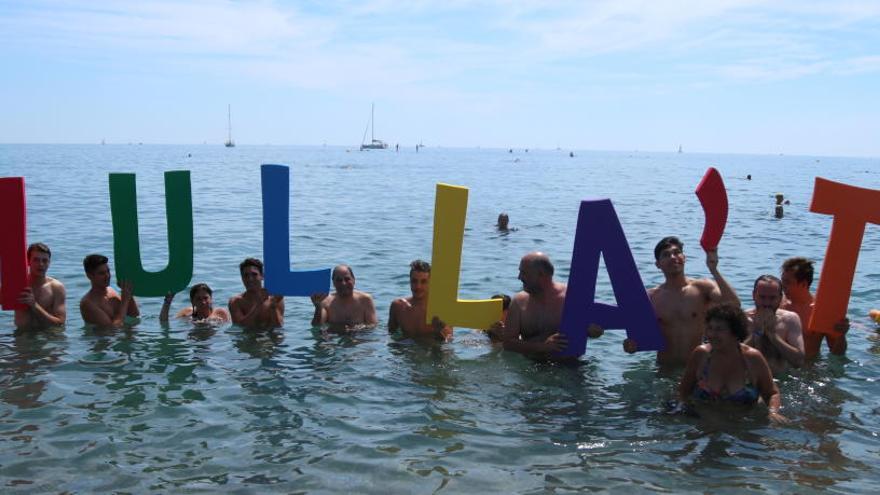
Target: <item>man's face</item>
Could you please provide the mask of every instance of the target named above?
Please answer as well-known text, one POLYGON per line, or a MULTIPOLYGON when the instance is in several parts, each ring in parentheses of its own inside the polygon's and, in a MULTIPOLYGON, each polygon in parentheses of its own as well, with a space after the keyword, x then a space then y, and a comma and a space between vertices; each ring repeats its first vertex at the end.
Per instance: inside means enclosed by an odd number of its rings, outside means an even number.
POLYGON ((538 271, 528 260, 522 259, 519 268, 519 273, 518 278, 522 283, 524 291, 530 294, 536 294, 540 292, 539 275, 538 271))
POLYGON ((656 260, 655 265, 665 274, 673 275, 676 274, 683 273, 686 258, 681 248, 675 245, 671 245, 661 251, 659 258, 656 260))
POLYGON ((802 282, 797 280, 795 274, 793 270, 788 270, 782 273, 781 277, 783 288, 783 290, 786 295, 790 295, 793 291, 796 292, 801 289, 805 289, 808 288, 806 282, 802 282))
POLYGON ((194 309, 199 312, 204 312, 212 310, 212 297, 207 290, 202 289, 196 292, 191 300, 191 303, 194 309))
POLYGON ((410 274, 410 286, 413 297, 417 299, 422 299, 428 297, 430 278, 430 273, 417 271, 412 271, 410 274))
POLYGON ((350 296, 353 292, 355 284, 355 280, 350 271, 344 268, 339 268, 333 276, 333 284, 337 295, 344 296, 350 296))
POLYGON ((241 276, 243 284, 247 290, 257 290, 262 288, 263 275, 257 267, 253 266, 246 266, 241 273, 241 276))
POLYGON ((30 255, 28 262, 29 262, 30 274, 33 276, 45 276, 50 264, 50 255, 44 252, 37 250, 33 250, 30 255))
POLYGON ((87 274, 87 276, 91 282, 93 286, 100 288, 105 288, 109 286, 111 278, 108 264, 105 263, 96 268, 93 272, 87 274))
POLYGON ((757 284, 753 293, 753 299, 757 310, 762 310, 775 311, 779 308, 782 299, 779 285, 775 281, 763 280, 757 284))

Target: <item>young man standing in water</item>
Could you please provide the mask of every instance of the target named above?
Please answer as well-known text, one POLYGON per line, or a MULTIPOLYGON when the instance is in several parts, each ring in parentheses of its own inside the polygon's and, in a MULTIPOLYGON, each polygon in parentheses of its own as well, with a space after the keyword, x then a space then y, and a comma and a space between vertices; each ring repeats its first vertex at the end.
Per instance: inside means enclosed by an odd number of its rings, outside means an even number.
POLYGON ((312 321, 312 326, 317 326, 327 323, 334 327, 341 327, 346 329, 356 326, 371 326, 377 324, 377 318, 372 296, 367 293, 354 289, 355 279, 351 268, 347 265, 341 264, 333 269, 331 278, 336 292, 332 294, 320 293, 311 295, 311 300, 315 307, 315 311, 312 321))
POLYGON ((21 292, 18 302, 26 305, 27 309, 14 310, 14 320, 17 328, 38 330, 53 327, 63 326, 66 319, 66 290, 62 283, 46 275, 51 261, 51 252, 48 246, 42 243, 34 243, 27 248, 27 256, 29 268, 28 275, 28 286, 21 292))
POLYGON ((438 340, 449 341, 452 337, 452 328, 446 325, 436 316, 432 318, 432 325, 425 324, 430 281, 431 267, 429 263, 422 260, 415 260, 410 265, 410 286, 412 294, 410 297, 402 297, 394 300, 391 305, 388 323, 388 332, 393 332, 399 329, 409 338, 421 338, 430 337, 438 340))
POLYGON ((760 275, 755 282, 753 292, 755 307, 746 313, 749 319, 749 337, 745 343, 761 351, 775 375, 785 372, 790 367, 800 368, 804 362, 804 344, 799 317, 796 313, 779 308, 783 298, 783 282, 772 275, 760 275))
POLYGON ((838 322, 834 327, 836 335, 826 335, 822 333, 809 331, 807 327, 811 318, 814 305, 814 299, 810 291, 814 273, 813 261, 803 257, 794 257, 786 260, 782 265, 781 274, 782 285, 785 297, 781 305, 782 309, 795 312, 799 316, 803 334, 805 359, 812 359, 818 356, 823 337, 827 338, 827 346, 832 354, 841 355, 845 354, 847 347, 846 334, 850 328, 849 320, 845 318, 838 322))
POLYGON ((263 264, 260 260, 253 258, 247 258, 240 265, 240 274, 245 289, 244 293, 231 297, 228 304, 233 323, 246 328, 263 329, 279 327, 283 325, 284 311, 284 296, 276 295, 270 296, 263 286, 263 264))
MULTIPOLYGON (((717 269, 718 259, 717 250, 706 251, 706 265, 715 280, 687 278, 684 270, 686 258, 683 252, 683 244, 677 237, 671 236, 660 240, 654 250, 655 264, 662 272, 665 279, 663 283, 648 290, 648 295, 666 341, 666 350, 657 352, 657 362, 662 365, 677 366, 686 364, 690 355, 697 346, 701 344, 705 331, 705 314, 709 307, 723 302, 738 306, 740 302, 736 294, 717 269)), ((624 346, 625 352, 636 352, 639 344, 631 339, 625 339, 624 346)))
POLYGON ((80 302, 80 310, 82 318, 85 323, 105 328, 122 326, 126 316, 139 317, 139 310, 138 305, 132 294, 132 284, 127 281, 120 281, 122 292, 121 296, 114 289, 109 286, 111 278, 107 257, 99 254, 92 254, 85 257, 83 264, 85 272, 91 284, 91 288, 83 297, 80 302))

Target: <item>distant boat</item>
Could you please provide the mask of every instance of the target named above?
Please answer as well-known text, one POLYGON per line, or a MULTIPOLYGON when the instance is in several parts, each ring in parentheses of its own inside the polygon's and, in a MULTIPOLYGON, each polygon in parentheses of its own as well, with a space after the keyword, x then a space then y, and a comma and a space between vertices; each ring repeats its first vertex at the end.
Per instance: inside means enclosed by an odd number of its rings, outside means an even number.
POLYGON ((225 147, 230 148, 235 147, 235 143, 232 138, 231 131, 231 103, 228 107, 228 137, 225 143, 225 147))
POLYGON ((683 152, 682 150, 682 146, 680 145, 678 149, 678 153, 682 153, 683 152))
POLYGON ((374 104, 371 104, 371 116, 366 129, 365 130, 364 135, 362 139, 362 143, 360 146, 360 150, 375 149, 387 149, 388 145, 384 142, 375 138, 374 133, 374 104), (367 132, 370 131, 371 139, 370 143, 365 143, 367 132))

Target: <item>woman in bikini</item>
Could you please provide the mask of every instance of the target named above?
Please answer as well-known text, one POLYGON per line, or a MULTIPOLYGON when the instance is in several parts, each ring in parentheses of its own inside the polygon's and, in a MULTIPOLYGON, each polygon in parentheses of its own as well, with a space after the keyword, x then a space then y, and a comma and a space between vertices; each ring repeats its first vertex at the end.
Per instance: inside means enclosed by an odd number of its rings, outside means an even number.
POLYGON ((748 321, 740 308, 732 305, 722 304, 709 309, 706 314, 706 335, 708 342, 695 348, 690 357, 679 387, 680 396, 684 404, 694 399, 711 402, 720 402, 752 406, 761 398, 768 407, 768 417, 775 422, 788 422, 779 412, 781 402, 778 388, 774 382, 768 363, 759 351, 742 343, 747 336, 748 321))

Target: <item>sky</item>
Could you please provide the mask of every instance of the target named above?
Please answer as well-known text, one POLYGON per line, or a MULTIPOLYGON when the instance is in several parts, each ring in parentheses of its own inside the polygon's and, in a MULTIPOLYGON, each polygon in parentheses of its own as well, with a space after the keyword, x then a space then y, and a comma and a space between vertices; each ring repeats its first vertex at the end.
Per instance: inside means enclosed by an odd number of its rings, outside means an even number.
POLYGON ((232 132, 237 144, 358 146, 375 102, 375 137, 406 147, 422 141, 426 146, 668 151, 758 153, 880 157, 880 1, 744 0, 524 0, 212 1, 191 0, 89 1, 0 0, 0 143, 223 143, 227 132, 227 104, 232 106, 232 132))

